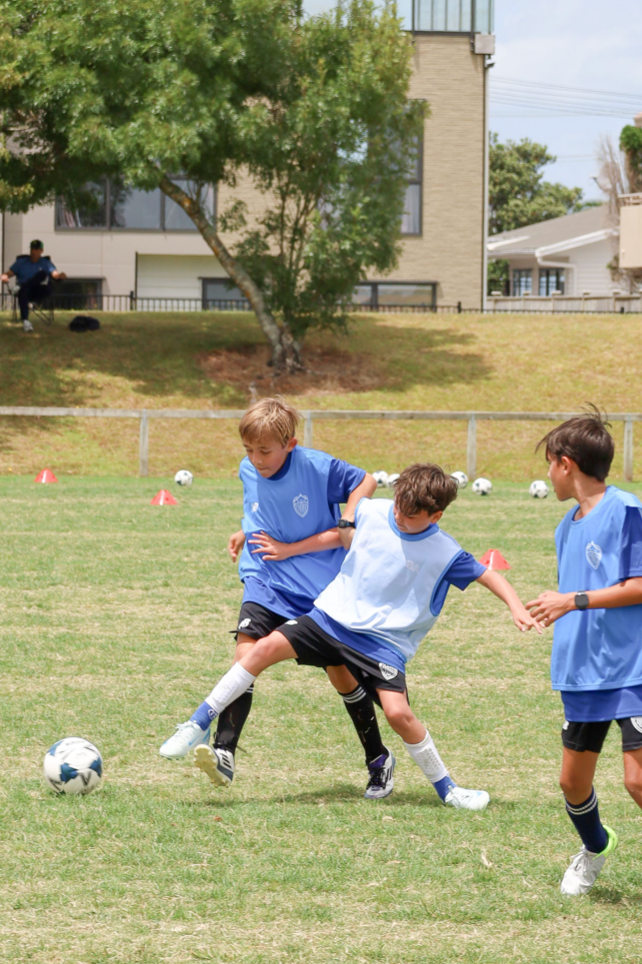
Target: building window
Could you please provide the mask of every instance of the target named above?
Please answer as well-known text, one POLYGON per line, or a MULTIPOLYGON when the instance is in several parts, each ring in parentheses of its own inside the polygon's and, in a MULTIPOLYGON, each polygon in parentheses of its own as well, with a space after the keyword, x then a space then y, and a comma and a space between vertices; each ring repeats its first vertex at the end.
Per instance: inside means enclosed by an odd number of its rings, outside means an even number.
POLYGON ((554 292, 565 293, 565 273, 564 269, 555 268, 548 269, 540 269, 539 276, 539 296, 549 296, 554 292))
POLYGON ((218 278, 212 279, 202 278, 202 298, 204 310, 223 307, 232 309, 238 305, 239 309, 249 308, 249 303, 246 297, 231 280, 218 278))
MULTIPOLYGON (((124 186, 113 179, 86 184, 72 203, 58 197, 55 207, 55 226, 57 230, 82 229, 197 232, 198 228, 179 205, 163 194, 159 188, 149 191, 124 186)), ((209 217, 215 217, 215 192, 212 186, 206 189, 205 205, 209 217)), ((174 178, 175 183, 189 192, 190 182, 182 178, 174 178)))
POLYGON ((532 269, 513 269, 513 296, 520 296, 532 293, 532 269))
POLYGON ((370 306, 374 308, 381 306, 401 306, 432 308, 436 306, 437 283, 432 282, 364 282, 354 289, 353 298, 353 305, 370 306))
POLYGON ((107 198, 108 190, 106 181, 99 182, 87 182, 79 192, 73 203, 68 205, 60 198, 56 199, 55 210, 55 228, 68 229, 107 228, 107 198))
POLYGON ((413 30, 421 32, 471 33, 493 34, 494 16, 494 0, 415 0, 413 7, 414 15, 413 30))
POLYGON ((62 310, 81 310, 98 309, 102 307, 101 301, 102 295, 102 279, 78 278, 68 278, 56 283, 55 290, 55 307, 62 310))
POLYGON ((405 236, 420 236, 422 232, 422 192, 423 170, 423 147, 422 138, 418 138, 412 154, 408 176, 408 184, 406 189, 404 210, 401 223, 401 234, 405 236))

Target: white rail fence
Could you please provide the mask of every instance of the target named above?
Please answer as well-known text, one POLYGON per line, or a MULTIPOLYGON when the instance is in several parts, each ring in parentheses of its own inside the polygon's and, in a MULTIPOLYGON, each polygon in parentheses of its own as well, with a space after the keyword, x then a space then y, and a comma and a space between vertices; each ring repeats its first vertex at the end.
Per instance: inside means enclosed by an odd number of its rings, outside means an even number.
MULTIPOLYGON (((313 421, 331 420, 436 421, 467 421, 467 475, 473 479, 477 471, 477 422, 482 421, 548 421, 561 422, 579 413, 555 412, 473 412, 321 410, 309 410, 304 412, 304 446, 313 447, 313 421)), ((39 407, 16 407, 0 406, 0 417, 63 417, 139 419, 139 477, 147 477, 149 469, 149 420, 156 419, 240 420, 244 410, 99 409, 89 408, 39 407)), ((626 481, 633 480, 633 424, 642 420, 642 413, 620 413, 608 415, 611 422, 624 422, 623 476, 626 481)))
POLYGON ((588 293, 578 296, 555 294, 540 296, 527 293, 519 296, 512 296, 492 294, 487 297, 487 312, 566 313, 642 313, 642 293, 627 295, 615 293, 611 295, 592 295, 588 293))

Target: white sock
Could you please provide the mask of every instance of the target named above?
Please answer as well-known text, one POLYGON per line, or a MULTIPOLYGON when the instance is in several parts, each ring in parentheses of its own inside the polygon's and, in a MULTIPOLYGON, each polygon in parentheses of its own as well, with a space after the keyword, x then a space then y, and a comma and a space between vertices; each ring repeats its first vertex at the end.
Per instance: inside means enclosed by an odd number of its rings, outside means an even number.
POLYGON ((434 784, 448 775, 448 772, 437 750, 430 733, 426 729, 426 734, 424 738, 420 743, 414 744, 403 743, 411 757, 420 768, 430 782, 434 784))
POLYGON ((231 668, 216 685, 205 701, 215 712, 217 716, 231 703, 244 693, 254 682, 256 677, 243 668, 239 663, 235 663, 231 668))

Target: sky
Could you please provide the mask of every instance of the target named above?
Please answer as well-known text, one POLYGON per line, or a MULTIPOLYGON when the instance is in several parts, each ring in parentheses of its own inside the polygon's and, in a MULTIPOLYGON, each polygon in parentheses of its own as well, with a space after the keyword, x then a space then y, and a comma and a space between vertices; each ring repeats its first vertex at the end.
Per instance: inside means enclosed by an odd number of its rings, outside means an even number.
MULTIPOLYGON (((586 199, 598 200, 602 197, 592 177, 599 173, 595 156, 600 136, 610 134, 616 142, 623 125, 632 123, 633 114, 642 112, 642 5, 639 0, 548 0, 495 0, 496 53, 491 74, 491 98, 490 129, 498 133, 500 140, 529 138, 545 145, 559 159, 545 169, 545 178, 572 187, 582 187, 586 199), (551 86, 547 88, 529 86, 533 84, 551 86), (571 90, 555 90, 551 88, 575 88, 571 90)), ((308 13, 317 13, 335 7, 335 0, 303 0, 308 13)), ((410 22, 411 0, 399 0, 399 11, 410 22)))

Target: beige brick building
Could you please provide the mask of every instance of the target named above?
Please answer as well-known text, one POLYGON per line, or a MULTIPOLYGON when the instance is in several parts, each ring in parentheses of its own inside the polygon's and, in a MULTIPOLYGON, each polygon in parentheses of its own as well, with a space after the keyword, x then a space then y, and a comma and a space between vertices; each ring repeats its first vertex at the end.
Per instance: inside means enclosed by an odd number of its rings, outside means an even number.
MULTIPOLYGON (((414 0, 412 98, 423 99, 431 105, 424 132, 420 163, 409 181, 402 227, 403 248, 397 269, 385 278, 367 278, 354 294, 357 301, 375 304, 423 304, 480 308, 483 302, 485 267, 485 216, 487 179, 487 67, 494 48, 491 0, 414 0)), ((38 207, 23 215, 5 215, 2 221, 1 260, 5 271, 18 254, 27 252, 31 238, 40 238, 58 269, 68 274, 65 291, 76 294, 129 295, 142 299, 193 299, 191 307, 241 295, 227 290, 225 273, 185 214, 160 192, 122 191, 117 195, 108 183, 95 186, 97 203, 91 212, 66 210, 62 204, 38 207)), ((233 192, 227 187, 212 193, 211 204, 222 211, 232 196, 242 196, 254 212, 264 204, 250 182, 241 180, 233 192)))

